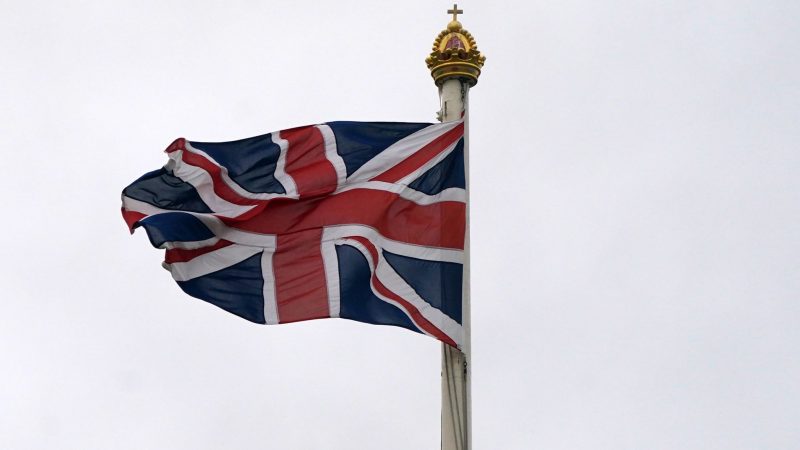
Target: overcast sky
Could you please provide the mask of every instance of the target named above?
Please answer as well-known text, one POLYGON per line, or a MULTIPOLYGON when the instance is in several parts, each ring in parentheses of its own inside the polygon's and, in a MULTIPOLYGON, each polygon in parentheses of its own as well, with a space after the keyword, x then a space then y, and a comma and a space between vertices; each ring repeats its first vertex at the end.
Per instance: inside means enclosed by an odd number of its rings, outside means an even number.
MULTIPOLYGON (((578 1, 466 1, 462 21, 488 59, 471 97, 474 441, 478 450, 796 449, 800 440, 800 67, 800 5, 798 1, 578 1)), ((0 240, 0 449, 438 449, 440 344, 433 339, 396 328, 333 319, 269 327, 254 325, 182 293, 161 266, 162 252, 151 248, 143 232, 130 237, 119 213, 121 189, 140 175, 167 162, 162 150, 177 136, 202 141, 234 140, 294 126, 337 120, 434 121, 439 99, 424 62, 433 39, 448 21, 448 2, 142 1, 31 2, 0 0, 0 189, 4 194, 0 240)))

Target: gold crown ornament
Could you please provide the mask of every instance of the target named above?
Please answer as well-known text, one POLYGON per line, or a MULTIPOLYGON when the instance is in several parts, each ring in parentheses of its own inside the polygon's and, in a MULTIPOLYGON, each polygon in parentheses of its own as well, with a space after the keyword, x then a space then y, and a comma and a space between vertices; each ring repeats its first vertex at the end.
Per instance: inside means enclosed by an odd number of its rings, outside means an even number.
POLYGON ((447 29, 440 32, 434 42, 431 54, 426 59, 426 63, 437 86, 441 86, 445 80, 455 78, 466 82, 473 87, 477 82, 486 58, 478 51, 476 42, 472 35, 467 31, 457 19, 458 14, 463 14, 463 10, 458 9, 455 3, 453 9, 447 12, 453 15, 452 21, 448 24, 447 29))

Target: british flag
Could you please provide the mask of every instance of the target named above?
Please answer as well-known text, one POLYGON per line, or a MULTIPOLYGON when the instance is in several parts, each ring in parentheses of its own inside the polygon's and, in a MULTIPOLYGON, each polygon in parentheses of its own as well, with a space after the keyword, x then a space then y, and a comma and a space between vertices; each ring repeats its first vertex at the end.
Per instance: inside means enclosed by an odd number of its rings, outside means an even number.
POLYGON ((466 201, 464 158, 464 122, 437 123, 335 122, 280 131, 232 142, 210 143, 178 139, 167 148, 168 163, 159 170, 145 174, 123 190, 122 213, 131 231, 143 226, 153 246, 166 250, 164 265, 185 292, 258 324, 276 324, 323 318, 344 318, 368 323, 399 326, 429 335, 459 349, 462 342, 462 288, 466 201))

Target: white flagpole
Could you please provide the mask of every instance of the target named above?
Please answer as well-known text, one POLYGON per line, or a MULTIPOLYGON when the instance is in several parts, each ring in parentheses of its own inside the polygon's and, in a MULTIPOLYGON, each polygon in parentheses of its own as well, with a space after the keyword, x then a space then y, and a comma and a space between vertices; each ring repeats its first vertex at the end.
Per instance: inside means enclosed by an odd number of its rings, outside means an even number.
POLYGON ((442 343, 442 399, 441 450, 468 450, 472 448, 471 418, 471 332, 470 297, 469 148, 468 134, 469 130, 468 97, 469 89, 477 83, 485 58, 478 50, 475 40, 469 32, 464 29, 456 17, 463 12, 454 5, 453 9, 448 11, 453 17, 446 30, 442 31, 434 42, 433 51, 425 61, 439 89, 440 103, 439 120, 447 122, 464 119, 464 155, 466 191, 466 221, 462 291, 462 324, 464 333, 461 351, 442 343))
POLYGON ((442 343, 442 437, 442 450, 468 450, 471 446, 470 346, 471 342, 470 315, 470 298, 469 207, 468 116, 466 108, 469 85, 461 80, 453 78, 445 81, 440 88, 441 122, 448 122, 458 120, 464 115, 465 126, 464 131, 464 153, 466 190, 467 194, 466 225, 462 290, 462 323, 464 334, 462 348, 464 352, 442 343))

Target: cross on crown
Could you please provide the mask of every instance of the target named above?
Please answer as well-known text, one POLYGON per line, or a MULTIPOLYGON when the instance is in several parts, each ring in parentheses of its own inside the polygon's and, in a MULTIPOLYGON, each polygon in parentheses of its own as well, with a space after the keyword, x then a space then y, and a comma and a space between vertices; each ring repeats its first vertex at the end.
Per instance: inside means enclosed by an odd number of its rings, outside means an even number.
POLYGON ((457 15, 459 14, 463 14, 463 10, 459 9, 458 10, 457 4, 454 3, 453 9, 447 10, 448 14, 452 14, 453 16, 453 21, 457 21, 457 15))

